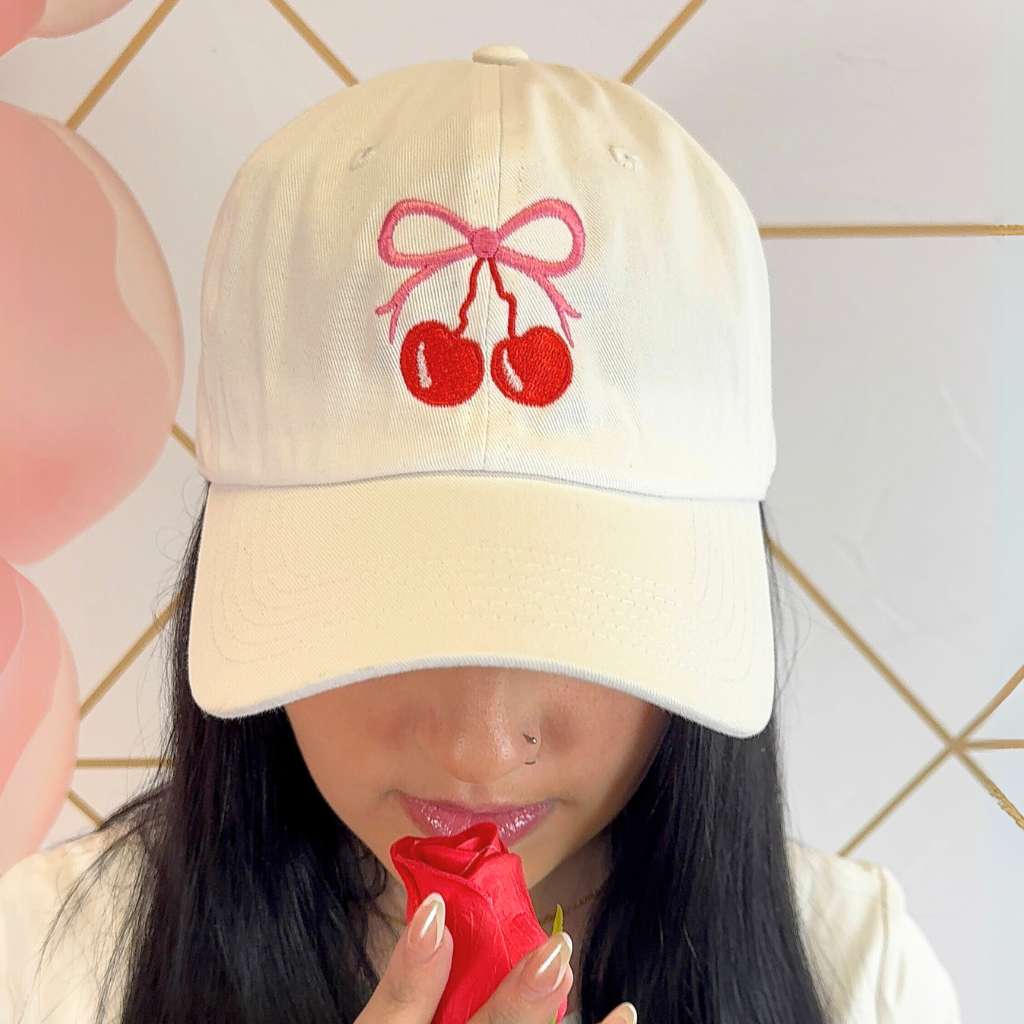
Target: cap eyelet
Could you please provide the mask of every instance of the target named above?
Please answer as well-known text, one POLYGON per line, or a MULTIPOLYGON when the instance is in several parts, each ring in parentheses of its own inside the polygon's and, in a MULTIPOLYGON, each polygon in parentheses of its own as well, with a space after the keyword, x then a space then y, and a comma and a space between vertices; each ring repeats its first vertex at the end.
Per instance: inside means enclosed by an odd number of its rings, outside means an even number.
POLYGON ((628 170, 635 171, 639 169, 639 158, 626 150, 622 147, 616 144, 609 144, 609 150, 616 162, 628 170))
POLYGON ((356 169, 376 154, 377 145, 372 145, 362 149, 351 158, 348 168, 352 170, 356 169))

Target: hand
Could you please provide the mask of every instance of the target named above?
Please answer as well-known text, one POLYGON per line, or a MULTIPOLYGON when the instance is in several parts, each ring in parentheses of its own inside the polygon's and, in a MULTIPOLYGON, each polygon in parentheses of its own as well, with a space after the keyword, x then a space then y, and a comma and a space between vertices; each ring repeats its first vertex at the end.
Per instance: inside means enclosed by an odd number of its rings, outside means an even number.
MULTIPOLYGON (((424 900, 400 936, 378 986, 363 1010, 356 1019, 355 1024, 431 1024, 449 976, 454 946, 451 933, 444 925, 444 906, 441 900, 435 909, 433 900, 424 900), (430 952, 439 930, 442 938, 435 952, 430 952), (424 921, 428 925, 421 941, 416 938, 424 921)), ((571 989, 574 974, 567 961, 573 947, 567 933, 560 932, 541 947, 526 955, 516 964, 467 1024, 551 1024, 561 1002, 571 989), (544 995, 531 988, 528 979, 533 969, 547 959, 551 962, 545 976, 550 977, 549 986, 559 974, 560 955, 549 956, 563 942, 567 951, 565 973, 560 983, 544 995)), ((623 1003, 614 1009, 600 1024, 635 1024, 629 1003, 623 1003)))

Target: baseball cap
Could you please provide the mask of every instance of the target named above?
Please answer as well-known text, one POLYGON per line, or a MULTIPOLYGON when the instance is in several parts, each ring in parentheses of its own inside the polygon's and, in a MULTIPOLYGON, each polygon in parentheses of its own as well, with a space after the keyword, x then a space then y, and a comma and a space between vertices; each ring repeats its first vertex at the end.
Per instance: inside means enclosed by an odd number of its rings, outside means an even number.
POLYGON ((348 683, 430 667, 485 665, 561 673, 631 694, 730 736, 760 733, 772 714, 775 675, 772 615, 759 507, 774 469, 768 278, 758 227, 740 192, 709 154, 664 109, 627 84, 563 64, 535 61, 514 45, 481 47, 468 59, 435 60, 391 70, 331 94, 264 139, 238 169, 217 214, 203 266, 196 461, 208 484, 189 627, 188 666, 193 699, 209 714, 227 719, 251 715, 348 683))

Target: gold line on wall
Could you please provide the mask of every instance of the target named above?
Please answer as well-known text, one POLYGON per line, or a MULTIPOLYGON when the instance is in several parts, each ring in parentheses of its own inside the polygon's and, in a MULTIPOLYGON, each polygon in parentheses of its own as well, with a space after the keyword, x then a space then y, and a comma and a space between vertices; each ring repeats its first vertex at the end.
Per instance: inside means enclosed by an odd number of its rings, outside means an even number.
MULTIPOLYGON (((954 752, 967 769, 981 784, 1018 826, 1024 829, 1024 815, 967 752, 967 738, 980 727, 992 714, 1024 682, 1024 665, 1021 665, 996 694, 958 735, 954 742, 954 752)), ((969 745, 975 748, 986 748, 991 743, 1006 743, 1016 748, 1024 747, 1024 741, 992 741, 978 740, 969 745)))
POLYGON ((1021 665, 1000 689, 961 731, 958 735, 958 739, 962 739, 974 732, 984 724, 991 716, 1010 696, 1014 691, 1024 680, 1024 665, 1021 665))
POLYGON ((312 30, 309 26, 294 10, 285 0, 269 0, 270 4, 282 15, 286 21, 337 76, 348 85, 356 84, 358 80, 354 74, 347 67, 312 30))
POLYGON ((177 422, 172 425, 171 432, 171 436, 180 443, 183 448, 195 459, 197 455, 196 445, 192 438, 183 430, 177 422))
POLYGON ((862 655, 895 690, 944 743, 949 744, 954 739, 922 702, 845 619, 776 542, 771 538, 770 543, 774 556, 782 562, 790 575, 795 579, 824 613, 862 655))
POLYGON ((991 740, 973 740, 963 745, 970 749, 1024 749, 1024 739, 1015 740, 1011 739, 993 739, 991 740))
POLYGON ((958 740, 938 753, 909 781, 850 839, 837 852, 846 857, 888 818, 896 808, 906 800, 951 754, 955 754, 974 777, 1018 826, 1024 829, 1024 817, 1008 797, 972 759, 964 756, 958 740))
POLYGON ((80 706, 80 720, 84 718, 107 692, 148 645, 157 635, 169 619, 179 599, 179 595, 175 595, 165 608, 119 660, 114 667, 94 689, 80 706))
POLYGON ((130 40, 128 44, 94 86, 65 123, 66 127, 76 131, 86 117, 106 93, 177 4, 180 0, 164 0, 130 40))
POLYGON ((1024 829, 1024 815, 995 783, 991 778, 962 748, 959 743, 954 746, 953 751, 970 773, 996 801, 999 805, 1021 829, 1024 829))
POLYGON ((104 819, 95 809, 76 793, 73 789, 69 789, 67 796, 68 801, 71 803, 97 826, 101 825, 104 819))
POLYGON ((979 713, 952 740, 943 751, 937 755, 909 782, 852 838, 842 847, 841 852, 848 854, 884 821, 886 817, 916 789, 950 754, 955 754, 964 766, 996 801, 1015 823, 1024 828, 1024 816, 980 767, 963 750, 969 735, 983 724, 992 713, 1024 679, 1024 666, 1021 666, 979 713))
POLYGON ((196 456, 196 444, 183 428, 175 422, 172 427, 171 434, 194 459, 196 456))
POLYGON ((76 769, 101 768, 158 768, 164 765, 163 759, 156 757, 123 757, 121 758, 77 758, 76 763, 76 769))
POLYGON ((878 811, 863 827, 836 852, 843 856, 849 856, 855 848, 875 830, 887 817, 915 791, 950 754, 950 749, 946 748, 937 754, 878 811))
POLYGON ((641 54, 620 78, 623 83, 631 85, 667 46, 683 27, 697 12, 703 6, 704 0, 692 0, 671 20, 665 28, 641 54))
POLYGON ((775 557, 782 562, 788 572, 851 643, 935 733, 943 743, 945 749, 938 754, 842 847, 842 851, 850 852, 884 821, 892 811, 931 774, 948 755, 954 754, 1017 824, 1024 827, 1024 817, 986 773, 962 749, 964 739, 984 722, 1021 681, 1024 671, 1023 665, 963 731, 954 737, 950 734, 912 691, 853 628, 776 542, 773 538, 769 538, 769 544, 775 557))

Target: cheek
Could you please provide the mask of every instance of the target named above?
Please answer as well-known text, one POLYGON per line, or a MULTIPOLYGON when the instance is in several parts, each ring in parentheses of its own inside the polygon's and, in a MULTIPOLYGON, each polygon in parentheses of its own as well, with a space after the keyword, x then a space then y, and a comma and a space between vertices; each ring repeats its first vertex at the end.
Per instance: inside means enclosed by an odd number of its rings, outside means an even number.
POLYGON ((336 813, 347 820, 374 793, 373 780, 380 778, 379 769, 374 753, 376 747, 364 728, 357 728, 354 723, 359 720, 340 706, 340 702, 318 701, 316 696, 289 705, 287 711, 296 741, 310 774, 324 798, 336 813))
POLYGON ((630 700, 604 708, 599 721, 593 722, 587 747, 593 754, 591 771, 587 775, 587 784, 593 792, 602 794, 603 801, 617 809, 626 803, 640 782, 656 751, 669 717, 664 710, 638 701, 630 700))

